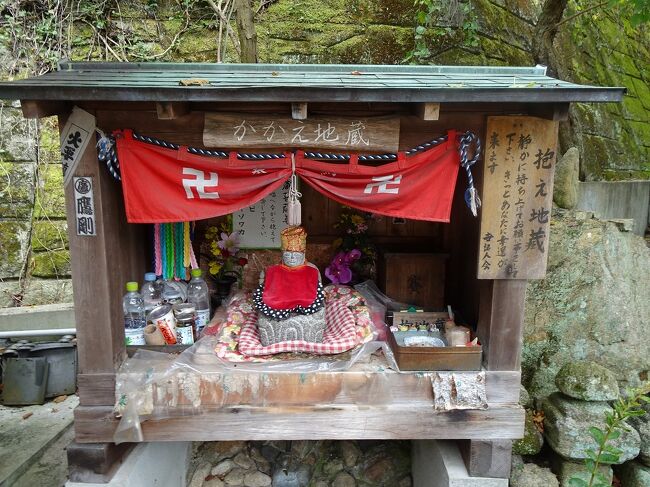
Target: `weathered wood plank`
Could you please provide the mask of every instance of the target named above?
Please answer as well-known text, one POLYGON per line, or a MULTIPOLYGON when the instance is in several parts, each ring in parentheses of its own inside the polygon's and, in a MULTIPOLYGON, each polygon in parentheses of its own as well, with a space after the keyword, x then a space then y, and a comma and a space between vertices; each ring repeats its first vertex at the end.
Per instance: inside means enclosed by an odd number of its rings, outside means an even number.
POLYGON ((339 116, 327 117, 320 116, 298 121, 283 115, 268 115, 233 113, 206 113, 203 135, 203 143, 208 147, 245 149, 250 148, 288 147, 330 149, 353 151, 379 151, 396 152, 399 144, 399 117, 380 117, 344 118, 339 116))
MULTIPOLYGON (((459 438, 478 439, 515 439, 523 436, 524 410, 520 406, 491 408, 487 410, 456 411, 440 413, 434 412, 432 407, 410 407, 405 409, 404 404, 390 407, 336 407, 252 408, 236 407, 223 410, 206 410, 200 414, 184 416, 154 421, 150 420, 142 423, 144 441, 188 441, 269 440, 330 439, 334 440, 353 439, 454 439, 459 438)), ((80 406, 75 411, 75 427, 76 441, 80 443, 113 441, 113 434, 118 423, 110 407, 84 407, 80 406)))
POLYGON ((439 119, 440 111, 440 103, 423 103, 418 105, 417 106, 417 112, 419 117, 426 121, 434 121, 439 119))
POLYGON ((110 373, 94 374, 82 373, 77 376, 79 404, 83 406, 109 406, 114 404, 115 400, 115 373, 110 373))
POLYGON ((486 280, 481 282, 480 291, 479 316, 477 333, 483 346, 484 362, 485 367, 491 371, 516 370, 520 369, 521 354, 523 339, 523 324, 526 286, 527 280, 486 280))
POLYGON ((189 113, 190 109, 189 103, 185 102, 156 102, 156 106, 157 118, 163 120, 172 120, 183 116, 189 113))
POLYGON ((291 104, 292 116, 293 120, 303 120, 307 119, 308 115, 308 104, 304 102, 300 102, 291 104))
POLYGON ((509 478, 511 469, 512 451, 512 440, 495 440, 491 441, 475 440, 463 440, 460 444, 460 450, 466 465, 469 475, 475 477, 509 478))
POLYGON ((66 448, 68 464, 69 478, 71 482, 96 483, 107 483, 114 475, 123 458, 130 452, 134 445, 133 443, 123 443, 119 445, 112 443, 80 443, 72 442, 66 448))
POLYGON ((477 263, 479 279, 539 279, 545 277, 549 243, 550 217, 552 208, 553 178, 557 146, 558 123, 533 117, 500 116, 488 118, 486 147, 483 165, 483 180, 479 258, 477 263))
POLYGON ((21 107, 24 118, 35 119, 56 115, 62 115, 68 113, 71 109, 71 104, 66 101, 43 100, 39 101, 31 100, 21 100, 21 107))

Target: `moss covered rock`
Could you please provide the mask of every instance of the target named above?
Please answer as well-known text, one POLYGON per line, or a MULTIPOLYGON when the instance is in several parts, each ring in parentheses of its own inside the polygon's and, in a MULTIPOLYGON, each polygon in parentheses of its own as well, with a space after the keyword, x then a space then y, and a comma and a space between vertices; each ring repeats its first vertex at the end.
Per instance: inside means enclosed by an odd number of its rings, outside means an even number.
POLYGON ((29 247, 29 223, 24 221, 0 221, 0 277, 4 278, 19 277, 28 257, 29 247))
MULTIPOLYGON (((554 393, 542 402, 542 408, 544 412, 544 435, 548 443, 555 452, 566 460, 583 460, 588 457, 586 452, 588 449, 597 450, 597 445, 595 441, 590 435, 588 429, 593 426, 606 429, 605 414, 613 411, 607 402, 587 402, 566 397, 559 393, 554 393)), ((635 457, 639 454, 640 440, 638 433, 630 427, 627 431, 622 431, 621 436, 610 443, 615 447, 621 450, 618 463, 622 463, 635 457)))
POLYGON ((532 463, 524 463, 513 466, 510 477, 510 487, 558 487, 559 485, 557 478, 548 468, 544 468, 532 463))
POLYGON ((543 445, 543 436, 537 429, 533 420, 532 413, 531 411, 526 411, 524 438, 514 441, 512 447, 512 452, 515 454, 524 456, 529 455, 535 455, 539 453, 543 445))
POLYGON ((66 277, 71 275, 69 250, 53 250, 51 251, 41 252, 33 254, 31 275, 35 277, 66 277))
POLYGON ((650 467, 645 466, 635 461, 629 462, 616 469, 617 475, 624 487, 650 487, 650 467))
POLYGON ((619 390, 615 375, 608 369, 592 361, 577 361, 566 364, 561 368, 556 377, 555 382, 559 390, 564 394, 570 397, 587 401, 611 401, 619 398, 619 390))
POLYGON ((558 160, 554 177, 553 196, 554 203, 565 209, 574 209, 578 201, 579 175, 579 153, 577 148, 572 147, 558 160))
MULTIPOLYGON (((557 476, 561 487, 573 487, 570 483, 571 479, 575 477, 589 482, 591 474, 586 468, 584 462, 574 462, 565 460, 560 457, 555 457, 553 464, 553 470, 557 476)), ((600 465, 598 470, 607 480, 609 485, 611 484, 613 476, 613 471, 611 466, 607 465, 600 465)))

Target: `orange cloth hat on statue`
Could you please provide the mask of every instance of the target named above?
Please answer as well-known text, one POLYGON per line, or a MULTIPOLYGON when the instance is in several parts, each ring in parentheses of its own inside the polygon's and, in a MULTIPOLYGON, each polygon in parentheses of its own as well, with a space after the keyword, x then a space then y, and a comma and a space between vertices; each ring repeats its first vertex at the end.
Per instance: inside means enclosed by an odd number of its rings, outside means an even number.
POLYGON ((307 232, 302 226, 289 226, 281 231, 281 249, 284 251, 306 253, 306 246, 307 232))

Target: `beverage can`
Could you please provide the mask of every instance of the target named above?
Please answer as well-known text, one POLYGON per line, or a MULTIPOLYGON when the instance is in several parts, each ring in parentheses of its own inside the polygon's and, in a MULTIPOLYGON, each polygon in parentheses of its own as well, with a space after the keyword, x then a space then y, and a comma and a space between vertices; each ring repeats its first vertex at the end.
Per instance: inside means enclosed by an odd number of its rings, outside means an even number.
POLYGON ((149 314, 147 318, 147 322, 152 324, 159 328, 166 343, 170 345, 178 343, 176 332, 176 321, 171 304, 166 304, 154 308, 149 314))

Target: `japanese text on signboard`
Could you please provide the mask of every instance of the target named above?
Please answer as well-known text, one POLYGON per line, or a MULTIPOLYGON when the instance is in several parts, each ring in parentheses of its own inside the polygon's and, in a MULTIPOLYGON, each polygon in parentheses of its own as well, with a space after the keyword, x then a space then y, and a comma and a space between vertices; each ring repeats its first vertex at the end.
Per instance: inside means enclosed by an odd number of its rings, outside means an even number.
POLYGON ((203 143, 208 147, 233 148, 261 148, 280 147, 327 148, 357 151, 397 151, 399 139, 399 117, 350 118, 336 117, 313 117, 306 120, 295 120, 290 117, 250 114, 206 113, 203 143))
POLYGON ((75 209, 75 223, 77 236, 96 236, 96 224, 94 203, 93 190, 93 181, 91 177, 73 177, 75 209))
POLYGON ((75 106, 61 134, 61 157, 64 182, 64 186, 67 186, 72 177, 75 169, 82 156, 85 149, 94 134, 95 128, 95 117, 91 114, 75 106))
POLYGON ((478 269, 478 277, 484 279, 535 279, 545 277, 548 250, 553 176, 556 157, 557 122, 528 117, 488 117, 484 170, 483 200, 478 269))
POLYGON ((233 231, 239 233, 241 248, 280 248, 280 232, 288 223, 288 200, 289 182, 287 181, 283 186, 255 204, 233 213, 233 231))

